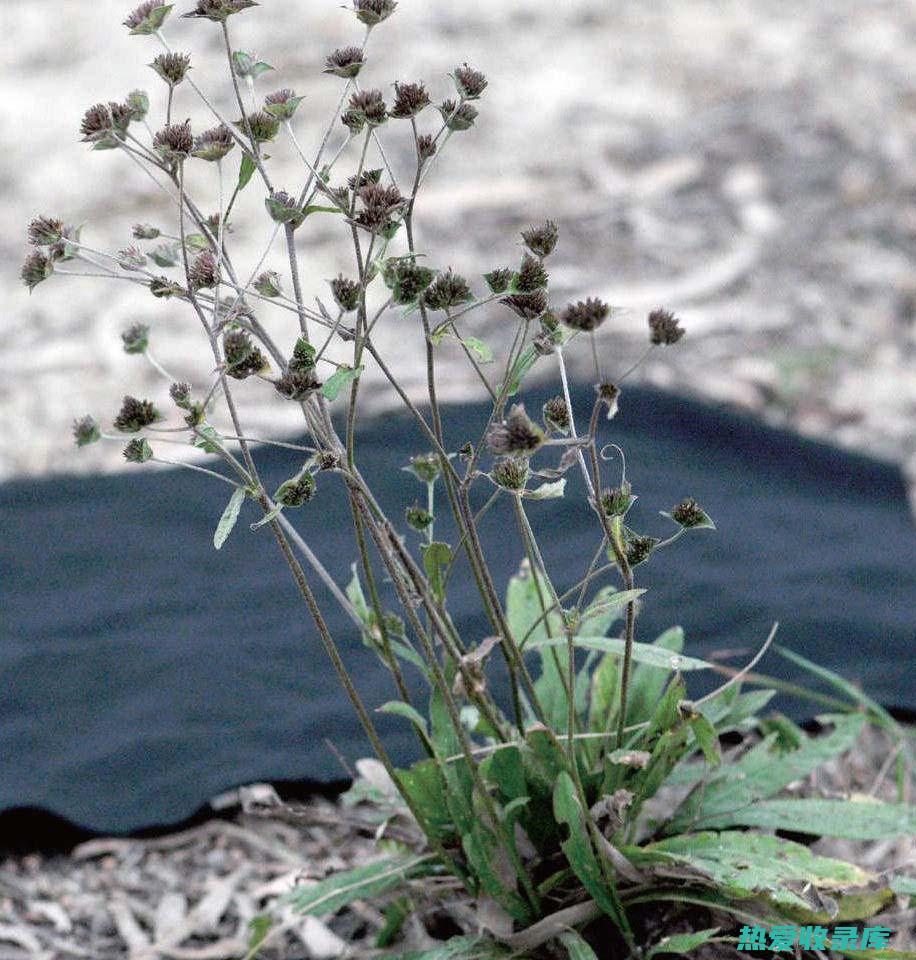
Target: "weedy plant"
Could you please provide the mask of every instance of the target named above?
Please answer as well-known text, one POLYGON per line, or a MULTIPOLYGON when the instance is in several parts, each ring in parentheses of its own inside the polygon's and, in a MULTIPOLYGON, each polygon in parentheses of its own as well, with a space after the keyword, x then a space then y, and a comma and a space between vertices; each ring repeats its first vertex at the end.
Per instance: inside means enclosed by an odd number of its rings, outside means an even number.
MULTIPOLYGON (((98 274, 147 288, 152 297, 187 305, 207 344, 198 384, 172 382, 168 391, 177 425, 164 426, 161 401, 126 396, 109 434, 89 415, 74 424, 77 445, 127 437, 124 455, 129 462, 166 461, 160 445, 191 442, 214 466, 184 465, 233 488, 213 540, 220 549, 247 503, 254 507, 285 558, 317 633, 379 759, 349 793, 350 802, 373 802, 390 833, 386 856, 351 873, 296 887, 253 925, 251 956, 268 948, 284 913, 330 914, 356 899, 379 897, 392 905, 378 944, 395 948, 405 917, 404 890, 420 914, 436 897, 473 906, 473 923, 448 942, 413 958, 655 956, 728 940, 735 923, 821 923, 871 917, 914 881, 876 876, 778 834, 878 839, 914 831, 916 816, 906 801, 911 747, 888 714, 843 681, 786 650, 782 654, 839 689, 806 695, 831 708, 815 737, 782 718, 759 719, 776 687, 745 691, 753 662, 700 699, 689 699, 685 677, 712 664, 683 653, 684 633, 673 627, 651 643, 636 642, 639 567, 689 533, 714 529, 707 512, 689 497, 665 514, 669 535, 637 532, 627 519, 635 495, 625 475, 604 476, 623 457, 606 436, 621 399, 620 382, 601 377, 596 335, 612 308, 594 296, 554 310, 546 265, 558 242, 558 227, 551 220, 523 231, 520 263, 492 268, 474 285, 415 244, 416 203, 440 156, 474 128, 487 79, 465 63, 451 73, 452 93, 436 106, 423 82, 396 81, 390 98, 359 83, 374 31, 396 11, 394 0, 352 0, 363 41, 328 54, 324 70, 341 85, 339 103, 319 146, 307 154, 293 129, 303 98, 286 88, 262 96, 255 91, 272 66, 233 46, 230 29, 253 0, 202 0, 186 15, 220 36, 238 116, 224 117, 194 81, 190 56, 170 49, 163 32, 174 7, 163 0, 146 0, 124 20, 130 32, 162 46, 150 65, 165 87, 155 133, 145 91, 89 108, 79 131, 94 151, 116 151, 152 179, 174 202, 173 225, 135 225, 130 243, 114 254, 96 249, 63 220, 42 216, 32 221, 23 279, 31 289, 55 275, 98 274), (420 494, 401 526, 386 514, 361 468, 356 434, 362 374, 372 365, 386 378, 416 425, 419 450, 408 466, 420 494), (854 745, 864 725, 873 721, 895 737, 899 801, 780 797, 786 788, 854 745), (288 514, 309 504, 319 484, 336 488, 351 509, 357 567, 349 585, 337 585, 288 514), (492 407, 480 435, 450 447, 437 394, 437 359, 442 350, 462 350, 492 407), (396 698, 380 706, 365 703, 348 671, 313 588, 319 580, 390 675, 396 698), (549 571, 539 543, 552 524, 550 500, 576 495, 595 518, 596 546, 582 575, 549 571), (330 281, 330 299, 307 299, 299 279, 300 242, 313 215, 334 219, 353 254, 353 273, 330 281), (235 382, 253 378, 302 411, 307 445, 249 438, 234 399, 235 382), (416 406, 385 362, 373 333, 388 323, 419 325, 425 347, 429 405, 416 406), (247 278, 232 255, 232 211, 244 190, 263 190, 269 241, 247 278), (511 506, 521 567, 505 589, 497 585, 479 533, 496 501, 511 506), (468 575, 492 631, 488 637, 462 637, 449 611, 453 577, 468 575), (582 343, 594 353, 597 384, 590 410, 574 410, 563 357, 582 343), (397 715, 415 731, 419 761, 397 770, 376 728, 376 710, 397 715), (560 390, 534 418, 516 398, 534 365, 555 372, 560 390), (290 451, 290 477, 272 492, 260 480, 255 450, 266 442, 290 451), (268 155, 284 137, 302 163, 302 178, 292 194, 274 183, 268 155), (507 335, 499 356, 467 329, 485 307, 504 313, 507 335), (409 181, 399 182, 381 142, 388 133, 414 145, 409 181), (175 116, 175 96, 197 96, 213 116, 212 128, 198 131, 175 116), (214 169, 212 193, 204 202, 185 191, 186 169, 206 163, 214 169), (268 317, 293 313, 300 329, 295 343, 276 343, 268 317), (289 285, 266 263, 279 236, 285 249, 289 285), (487 681, 498 658, 508 679, 505 699, 487 681), (450 513, 454 544, 435 538, 439 512, 450 513), (348 350, 348 363, 331 360, 330 345, 348 350), (228 162, 235 182, 227 199, 222 185, 228 162)), ((670 347, 684 335, 676 316, 660 308, 648 316, 648 350, 670 347)), ((125 351, 144 356, 170 380, 150 350, 150 329, 135 323, 122 333, 125 351)))

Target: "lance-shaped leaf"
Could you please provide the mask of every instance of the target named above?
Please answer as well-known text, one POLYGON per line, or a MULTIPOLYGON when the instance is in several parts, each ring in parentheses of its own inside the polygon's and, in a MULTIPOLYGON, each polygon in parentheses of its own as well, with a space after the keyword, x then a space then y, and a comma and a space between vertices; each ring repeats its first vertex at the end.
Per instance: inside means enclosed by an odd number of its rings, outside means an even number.
POLYGON ((360 366, 355 369, 348 366, 340 366, 331 377, 326 380, 322 387, 321 393, 327 400, 332 401, 336 399, 343 387, 354 380, 362 373, 363 367, 360 366))
POLYGON ((238 518, 241 506, 247 495, 246 489, 238 486, 234 491, 221 517, 213 537, 213 542, 215 549, 220 550, 234 527, 238 518))
MULTIPOLYGON (((632 658, 634 662, 674 671, 684 672, 711 669, 712 665, 704 660, 679 654, 674 654, 651 645, 633 642, 632 647, 632 658)), ((586 649, 623 656, 626 648, 625 640, 621 638, 593 637, 575 636, 572 641, 577 648, 586 649)), ((565 636, 531 641, 525 648, 541 649, 547 647, 565 647, 566 641, 565 636)))

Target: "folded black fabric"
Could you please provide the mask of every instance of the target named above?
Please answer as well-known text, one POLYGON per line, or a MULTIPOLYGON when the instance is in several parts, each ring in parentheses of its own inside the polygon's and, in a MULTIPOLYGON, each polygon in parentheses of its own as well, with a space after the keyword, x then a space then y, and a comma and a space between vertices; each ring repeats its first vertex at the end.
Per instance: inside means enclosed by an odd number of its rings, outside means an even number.
MULTIPOLYGON (((258 515, 250 504, 222 552, 212 550, 212 532, 225 504, 224 486, 185 471, 155 473, 138 466, 124 476, 17 482, 0 487, 0 663, 4 689, 0 704, 0 810, 28 805, 47 809, 94 830, 117 831, 178 822, 226 787, 259 780, 339 778, 344 774, 327 740, 349 761, 370 752, 268 531, 248 530, 258 515)), ((912 647, 916 609, 914 532, 901 475, 893 467, 766 428, 755 422, 658 392, 633 388, 607 434, 628 452, 628 477, 640 498, 629 517, 640 532, 668 534, 673 527, 656 512, 693 495, 719 524, 717 532, 699 531, 640 568, 640 582, 649 589, 637 636, 645 641, 675 622, 686 628, 688 652, 702 656, 723 648, 747 651, 731 663, 748 658, 779 619, 781 642, 848 677, 885 704, 916 708, 912 647)), ((368 422, 360 433, 360 468, 380 482, 381 501, 397 517, 422 491, 400 467, 426 446, 409 418, 388 416, 368 422)), ((560 585, 579 579, 599 542, 595 521, 581 497, 530 505, 560 585)), ((347 509, 336 479, 323 476, 315 500, 290 515, 336 577, 347 578, 354 555, 347 509)), ((324 591, 316 588, 367 701, 376 706, 394 696, 384 672, 324 591)), ((483 528, 501 585, 516 568, 522 553, 507 512, 495 512, 483 528)), ((454 616, 471 644, 488 633, 466 576, 452 588, 454 616)), ((450 410, 448 442, 455 449, 479 432, 486 418, 482 406, 450 410)), ((258 460, 269 483, 279 483, 302 465, 293 452, 262 448, 258 460)), ((416 748, 403 719, 379 715, 387 742, 399 762, 412 760, 416 748)), ((773 656, 760 668, 787 677, 790 667, 773 656)), ((619 463, 606 463, 608 481, 619 481, 619 463)), ((816 709, 786 704, 797 718, 816 709)), ((442 522, 436 535, 451 536, 442 522)))

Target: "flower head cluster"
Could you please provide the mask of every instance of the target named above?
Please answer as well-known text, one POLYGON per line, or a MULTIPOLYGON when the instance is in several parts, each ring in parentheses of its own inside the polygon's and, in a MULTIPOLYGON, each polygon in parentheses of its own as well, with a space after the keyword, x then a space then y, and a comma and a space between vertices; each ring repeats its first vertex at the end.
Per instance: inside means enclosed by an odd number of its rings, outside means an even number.
POLYGON ((335 50, 327 57, 324 72, 346 79, 351 79, 357 76, 365 63, 365 58, 362 48, 351 46, 335 50))
POLYGON ((265 205, 273 221, 280 224, 288 224, 295 230, 304 222, 305 214, 297 199, 284 191, 277 191, 265 199, 265 205))
POLYGON ((437 149, 434 137, 428 134, 422 134, 417 138, 416 147, 419 160, 424 161, 429 159, 435 155, 437 149))
POLYGON ((264 110, 269 115, 283 121, 291 119, 303 98, 297 95, 288 87, 266 95, 264 110))
POLYGON ((189 281, 193 290, 210 288, 215 287, 219 282, 219 268, 214 254, 210 250, 205 250, 198 255, 191 264, 188 273, 189 281))
POLYGON ((358 307, 360 295, 360 286, 358 282, 339 275, 336 279, 329 281, 333 297, 339 308, 345 312, 351 312, 358 307))
POLYGON ((391 16, 397 6, 396 0, 353 0, 353 8, 358 20, 362 23, 371 28, 382 22, 391 16))
POLYGON ((570 412, 565 399, 561 396, 554 396, 543 405, 542 412, 545 424, 549 430, 566 435, 570 428, 570 412))
POLYGON ((153 403, 147 400, 140 400, 128 395, 124 399, 120 410, 114 421, 114 425, 117 430, 128 433, 136 433, 161 419, 153 403))
POLYGON ((305 471, 299 476, 283 483, 274 494, 274 500, 285 507, 300 507, 312 499, 316 491, 316 483, 312 473, 305 471))
POLYGON ((229 16, 258 5, 254 0, 197 0, 197 4, 194 10, 183 15, 186 18, 202 18, 217 22, 225 22, 229 16))
POLYGON ((391 112, 392 117, 400 119, 407 119, 415 116, 431 103, 430 98, 422 82, 413 83, 395 82, 395 97, 391 112))
POLYGON ((40 216, 31 221, 28 227, 28 242, 35 246, 51 246, 59 242, 63 236, 64 228, 63 222, 58 219, 40 216))
POLYGON ((407 202, 396 187, 371 183, 359 189, 357 194, 362 208, 354 215, 356 224, 374 232, 378 231, 385 232, 388 228, 393 226, 393 220, 403 209, 407 202))
POLYGON ((242 380, 252 375, 260 373, 267 368, 267 362, 263 354, 253 341, 247 332, 240 330, 230 330, 223 337, 223 349, 226 362, 226 373, 235 379, 242 380))
POLYGON ((123 346, 125 353, 132 354, 141 354, 145 352, 149 344, 149 327, 141 323, 134 323, 121 333, 121 337, 123 346))
POLYGON ((30 291, 37 285, 50 277, 53 272, 53 263, 47 255, 40 251, 35 251, 26 258, 20 272, 21 278, 30 291))
POLYGON ((123 450, 123 455, 127 462, 134 463, 145 463, 153 457, 153 451, 147 439, 145 438, 135 438, 128 441, 123 450))
POLYGON ((684 335, 685 331, 680 325, 680 320, 671 312, 660 308, 651 311, 647 318, 650 331, 650 342, 654 345, 670 345, 679 341, 684 335))
POLYGON ((225 125, 221 124, 198 135, 194 139, 191 155, 196 158, 211 162, 217 162, 223 159, 233 148, 235 144, 231 131, 225 125))
POLYGON ((190 119, 181 123, 171 124, 156 133, 153 142, 153 147, 160 156, 168 162, 175 163, 187 158, 191 153, 194 146, 194 139, 190 125, 190 119))
POLYGON ((584 301, 579 301, 574 304, 570 303, 560 315, 561 321, 567 326, 575 330, 586 332, 592 332, 600 327, 610 315, 611 307, 598 298, 589 298, 584 301))
POLYGON ((321 382, 316 378, 312 369, 306 366, 287 370, 274 384, 276 391, 282 396, 288 399, 298 401, 305 400, 322 386, 321 382))
POLYGON ((155 72, 171 87, 178 85, 184 80, 190 67, 190 56, 186 54, 167 52, 156 56, 150 65, 155 72))
POLYGON ((527 416, 523 403, 513 405, 504 421, 492 424, 487 432, 486 440, 489 451, 498 456, 514 455, 527 457, 532 455, 544 442, 544 434, 542 429, 527 416))
POLYGON ((446 128, 454 132, 465 131, 472 127, 478 115, 478 111, 469 103, 456 104, 454 100, 444 100, 438 108, 446 128))
POLYGON ((78 447, 86 446, 97 441, 101 438, 101 432, 98 424, 92 416, 87 415, 75 420, 72 427, 72 432, 74 441, 78 447))
POLYGON ((523 490, 527 481, 529 472, 529 462, 527 457, 507 457, 497 461, 493 466, 491 472, 491 478, 498 486, 511 491, 518 491, 523 490))
POLYGON ((548 219, 544 224, 529 227, 521 232, 522 239, 533 255, 542 258, 549 256, 555 248, 559 237, 557 224, 553 221, 548 219))
POLYGON ((371 126, 377 126, 383 124, 387 118, 387 109, 381 91, 373 89, 357 91, 350 97, 347 112, 354 115, 371 126))
POLYGON ((129 28, 131 33, 137 35, 147 35, 155 33, 162 25, 173 8, 173 4, 168 4, 163 0, 145 0, 126 17, 123 24, 129 28))
POLYGON ((549 308, 548 296, 542 288, 530 294, 515 294, 502 298, 500 302, 510 308, 519 317, 524 320, 534 320, 543 316, 549 308))
POLYGON ((483 73, 470 67, 465 63, 454 70, 453 77, 459 94, 463 100, 469 100, 478 99, 488 84, 487 79, 483 73))
POLYGON ((673 508, 670 515, 673 520, 684 528, 707 527, 714 526, 708 515, 693 498, 686 498, 673 508))
POLYGON ((427 307, 433 310, 446 310, 470 301, 473 297, 469 285, 463 276, 454 273, 451 268, 440 274, 426 290, 423 296, 423 301, 427 307))

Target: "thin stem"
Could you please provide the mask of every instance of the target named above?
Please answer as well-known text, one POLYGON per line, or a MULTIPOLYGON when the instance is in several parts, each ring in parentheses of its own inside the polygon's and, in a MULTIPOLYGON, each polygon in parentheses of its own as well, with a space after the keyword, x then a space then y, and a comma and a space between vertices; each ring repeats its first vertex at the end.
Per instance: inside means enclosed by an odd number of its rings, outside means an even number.
POLYGON ((227 477, 214 471, 186 462, 153 456, 149 460, 162 464, 179 467, 201 473, 219 479, 235 488, 239 488, 239 484, 227 477))

